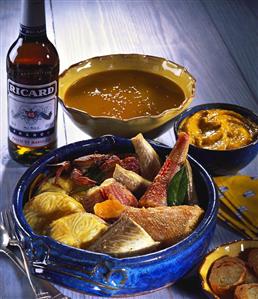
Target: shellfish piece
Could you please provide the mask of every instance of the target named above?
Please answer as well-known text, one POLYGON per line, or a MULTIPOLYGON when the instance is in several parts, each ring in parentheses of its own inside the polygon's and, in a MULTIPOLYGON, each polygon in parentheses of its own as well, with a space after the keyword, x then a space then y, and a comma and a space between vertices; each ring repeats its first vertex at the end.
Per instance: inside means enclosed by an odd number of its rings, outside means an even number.
POLYGON ((113 178, 117 181, 124 185, 125 187, 137 196, 141 196, 146 190, 147 188, 151 183, 151 182, 145 179, 138 174, 133 171, 127 170, 119 165, 117 163, 115 170, 113 174, 113 178))
POLYGON ((89 168, 100 165, 108 159, 109 159, 110 155, 108 154, 89 154, 91 155, 86 155, 73 160, 73 165, 77 168, 81 170, 82 172, 86 172, 89 168))
POLYGON ((101 184, 100 189, 102 196, 106 199, 108 199, 110 195, 111 195, 118 200, 124 205, 137 207, 138 206, 138 202, 135 196, 124 186, 123 185, 112 178, 108 179, 107 179, 101 184))
POLYGON ((70 177, 73 182, 77 185, 82 186, 88 186, 90 187, 96 185, 96 181, 93 180, 86 176, 84 176, 82 172, 78 169, 74 168, 72 172, 70 177))
POLYGON ((136 153, 138 155, 140 164, 141 175, 145 178, 151 181, 152 181, 159 171, 161 167, 160 161, 158 155, 151 145, 146 141, 141 133, 131 139, 133 145, 136 153))
POLYGON ((27 221, 34 231, 41 234, 46 233, 51 222, 61 217, 66 216, 73 213, 80 212, 85 212, 84 208, 78 201, 73 198, 62 192, 44 192, 38 195, 37 195, 25 204, 24 210, 24 214, 27 221))
POLYGON ((161 242, 165 245, 171 245, 176 243, 183 239, 187 236, 195 229, 201 218, 204 212, 199 206, 195 205, 193 206, 184 205, 180 206, 163 207, 147 208, 139 208, 127 207, 123 213, 125 215, 129 217, 142 227, 155 241, 161 242))
POLYGON ((140 206, 144 207, 148 207, 167 206, 167 194, 168 186, 171 180, 176 173, 180 170, 181 166, 185 163, 187 156, 189 145, 189 136, 185 133, 181 132, 178 136, 178 139, 176 143, 159 172, 147 190, 141 198, 139 202, 140 206))
POLYGON ((94 213, 99 217, 106 220, 111 219, 115 219, 120 217, 122 213, 125 209, 125 207, 124 205, 120 203, 120 201, 116 199, 111 195, 110 195, 108 200, 106 200, 100 203, 95 204, 94 209, 94 213))
POLYGON ((108 226, 103 220, 96 216, 90 213, 83 212, 79 212, 58 219, 54 221, 50 224, 50 229, 49 236, 58 241, 67 245, 79 248, 86 248, 90 244, 96 240, 102 234, 107 230, 108 226))
POLYGON ((70 170, 71 166, 71 165, 70 161, 65 161, 61 163, 60 164, 60 165, 56 172, 55 179, 55 183, 57 183, 58 179, 59 178, 60 178, 64 171, 65 172, 66 172, 70 170))
POLYGON ((130 256, 147 253, 152 251, 156 249, 160 242, 155 242, 147 232, 139 225, 133 220, 123 215, 120 219, 110 226, 106 232, 93 244, 87 250, 108 254, 117 257, 123 257, 130 256))

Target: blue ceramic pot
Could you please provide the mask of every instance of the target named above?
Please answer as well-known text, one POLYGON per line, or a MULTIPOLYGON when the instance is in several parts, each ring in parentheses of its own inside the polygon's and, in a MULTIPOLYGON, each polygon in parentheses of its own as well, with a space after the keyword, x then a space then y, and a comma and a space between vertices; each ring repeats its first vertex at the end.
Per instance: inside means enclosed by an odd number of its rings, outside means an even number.
MULTIPOLYGON (((258 152, 258 137, 253 142, 246 146, 237 149, 229 150, 212 150, 200 148, 190 144, 189 150, 189 154, 204 166, 207 171, 212 175, 228 175, 233 174, 248 165, 256 156, 258 152)), ((243 107, 231 104, 221 103, 211 103, 209 104, 204 104, 192 107, 188 109, 179 116, 176 120, 174 124, 174 132, 177 138, 179 128, 182 121, 187 117, 192 115, 201 110, 216 109, 220 109, 231 110, 236 112, 242 115, 258 125, 258 116, 251 111, 243 107)))
MULTIPOLYGON (((62 147, 43 157, 29 168, 18 183, 13 196, 13 201, 17 224, 24 233, 27 252, 37 275, 58 284, 93 295, 106 296, 118 296, 139 294, 155 290, 174 283, 181 278, 202 260, 206 252, 214 231, 218 206, 214 185, 209 175, 195 160, 189 157, 193 172, 200 204, 205 211, 205 215, 195 231, 182 241, 166 249, 142 256, 118 259, 104 254, 95 253, 70 247, 57 242, 46 236, 39 236, 32 232, 24 217, 23 210, 24 203, 28 197, 30 186, 39 174, 47 172, 47 164, 59 162, 95 152, 107 153, 111 152, 132 152, 133 148, 130 140, 112 136, 104 136, 99 138, 75 143, 62 147)), ((170 152, 170 148, 156 143, 151 142, 158 154, 164 156, 170 152)))

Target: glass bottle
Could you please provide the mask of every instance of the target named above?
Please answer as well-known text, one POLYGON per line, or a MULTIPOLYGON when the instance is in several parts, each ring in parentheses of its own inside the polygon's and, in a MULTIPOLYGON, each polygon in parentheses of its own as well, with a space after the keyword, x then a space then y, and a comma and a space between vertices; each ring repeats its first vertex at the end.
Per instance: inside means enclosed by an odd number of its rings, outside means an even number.
POLYGON ((42 155, 56 147, 57 139, 56 127, 57 119, 57 102, 59 63, 59 58, 55 47, 48 39, 46 33, 45 11, 44 0, 22 0, 22 12, 19 35, 17 39, 10 48, 7 54, 7 74, 8 106, 8 120, 9 124, 8 141, 8 147, 10 155, 14 160, 23 164, 31 164, 42 155))

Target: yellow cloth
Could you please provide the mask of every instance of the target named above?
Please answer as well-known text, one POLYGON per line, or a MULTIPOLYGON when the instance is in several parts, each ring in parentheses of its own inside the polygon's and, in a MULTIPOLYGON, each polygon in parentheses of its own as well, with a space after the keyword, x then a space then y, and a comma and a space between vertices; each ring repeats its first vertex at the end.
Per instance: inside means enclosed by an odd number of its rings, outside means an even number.
POLYGON ((219 215, 218 215, 220 219, 244 234, 250 238, 254 239, 258 239, 258 177, 251 177, 247 176, 237 175, 238 176, 233 176, 215 177, 214 180, 218 188, 221 205, 219 211, 219 215))

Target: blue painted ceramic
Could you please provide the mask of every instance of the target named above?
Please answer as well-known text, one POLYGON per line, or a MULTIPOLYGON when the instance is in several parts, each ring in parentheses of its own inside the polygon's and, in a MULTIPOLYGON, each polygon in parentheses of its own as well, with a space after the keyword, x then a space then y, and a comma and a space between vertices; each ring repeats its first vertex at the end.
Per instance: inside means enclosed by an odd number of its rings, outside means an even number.
MULTIPOLYGON (((229 175, 235 173, 249 164, 256 156, 258 152, 258 137, 256 140, 250 144, 246 146, 242 147, 238 149, 221 151, 222 150, 214 150, 204 149, 197 147, 193 145, 190 145, 189 150, 189 154, 204 166, 207 171, 212 175, 229 175)), ((192 115, 201 110, 216 109, 220 109, 231 110, 236 112, 242 115, 258 125, 258 116, 253 112, 243 107, 236 105, 232 104, 220 103, 212 103, 208 104, 204 104, 192 107, 188 109, 179 116, 176 120, 174 124, 174 132, 177 138, 178 128, 183 120, 187 117, 192 115)))
MULTIPOLYGON (((34 234, 25 219, 22 211, 23 205, 27 198, 30 186, 38 175, 47 172, 47 163, 55 163, 95 152, 107 153, 111 151, 116 152, 129 152, 133 150, 130 140, 112 136, 104 136, 99 138, 75 143, 62 147, 43 157, 29 168, 19 181, 14 193, 13 200, 17 224, 24 234, 27 252, 35 270, 38 265, 36 275, 58 284, 93 295, 106 296, 119 296, 139 294, 152 291, 174 283, 181 278, 203 259, 215 229, 217 211, 218 207, 214 185, 209 175, 199 163, 189 156, 189 159, 193 169, 193 173, 196 184, 198 197, 201 205, 205 211, 204 217, 195 231, 182 241, 166 249, 149 254, 136 257, 118 259, 104 254, 95 253, 70 247, 57 242, 46 236, 41 236, 34 234), (41 272, 40 266, 44 268, 41 272)), ((159 154, 165 156, 170 152, 170 148, 156 143, 150 142, 159 154)))

